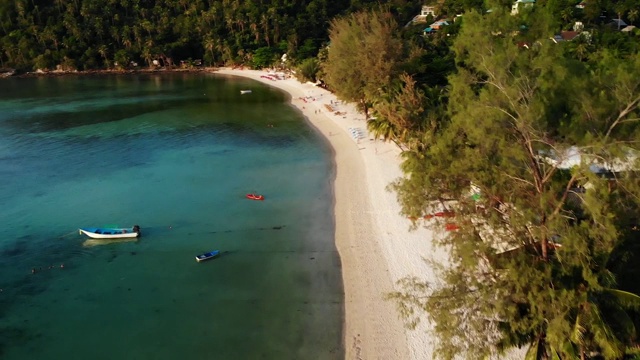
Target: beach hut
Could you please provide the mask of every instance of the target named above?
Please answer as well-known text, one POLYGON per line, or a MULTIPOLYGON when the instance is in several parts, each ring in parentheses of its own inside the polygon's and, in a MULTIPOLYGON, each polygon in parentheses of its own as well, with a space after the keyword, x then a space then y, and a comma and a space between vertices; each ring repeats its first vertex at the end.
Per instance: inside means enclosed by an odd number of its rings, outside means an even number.
POLYGON ((433 33, 436 30, 432 29, 434 28, 428 27, 423 30, 423 34, 426 35, 433 33))

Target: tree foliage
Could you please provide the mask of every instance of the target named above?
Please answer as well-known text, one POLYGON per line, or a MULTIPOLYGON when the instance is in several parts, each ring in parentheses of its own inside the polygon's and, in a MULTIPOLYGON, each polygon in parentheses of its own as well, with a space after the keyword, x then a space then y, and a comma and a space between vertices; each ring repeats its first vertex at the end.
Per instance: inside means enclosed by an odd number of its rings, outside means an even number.
POLYGON ((596 352, 608 358, 619 358, 636 342, 636 326, 628 312, 638 308, 640 297, 617 291, 612 257, 630 237, 637 238, 638 210, 640 191, 637 170, 639 164, 634 152, 640 139, 638 124, 640 97, 640 64, 638 56, 616 58, 603 49, 588 64, 565 57, 564 48, 544 40, 553 29, 544 12, 531 13, 526 36, 537 45, 527 51, 517 45, 520 20, 500 10, 487 14, 469 13, 453 47, 458 65, 456 73, 450 76, 449 112, 451 119, 434 140, 403 165, 407 176, 394 184, 406 214, 417 219, 442 207, 455 213, 458 229, 438 242, 449 251, 451 262, 441 269, 441 286, 408 279, 405 283, 407 292, 395 294, 406 314, 417 316, 418 309, 427 310, 427 318, 433 322, 439 343, 436 353, 443 358, 481 358, 515 347, 529 346, 532 358, 573 358, 596 352), (561 160, 577 148, 583 160, 566 170, 561 160), (594 164, 609 165, 610 172, 593 172, 594 164))
MULTIPOLYGON (((22 0, 0 0, 0 66, 29 70, 38 67, 52 68, 66 58, 73 60, 79 69, 112 67, 117 53, 120 60, 125 58, 148 65, 154 60, 160 60, 163 65, 175 64, 184 59, 204 59, 207 64, 239 63, 249 60, 245 55, 265 47, 280 51, 283 42, 290 59, 302 60, 315 54, 327 36, 327 25, 332 18, 350 9, 359 9, 368 7, 377 1, 307 0, 302 1, 284 0, 261 1, 219 0, 168 0, 164 1, 116 0, 84 0, 47 2, 22 0), (42 55, 38 62, 36 67, 35 59, 42 55)), ((118 60, 120 66, 129 66, 118 60)))
POLYGON ((313 58, 306 59, 299 65, 297 75, 298 80, 302 82, 308 82, 306 81, 317 82, 317 76, 319 69, 319 63, 317 59, 313 58))
POLYGON ((366 115, 371 104, 391 83, 397 70, 402 54, 402 43, 398 35, 396 23, 390 13, 379 11, 366 11, 352 14, 332 21, 329 35, 330 43, 327 60, 323 64, 324 80, 340 99, 360 103, 366 115))
POLYGON ((386 141, 392 141, 405 151, 405 157, 413 150, 422 150, 424 144, 432 140, 440 126, 443 119, 441 109, 440 99, 433 96, 427 96, 426 91, 420 87, 416 81, 408 74, 402 73, 388 89, 386 93, 381 95, 373 105, 374 117, 367 121, 369 131, 377 138, 381 138, 386 141))

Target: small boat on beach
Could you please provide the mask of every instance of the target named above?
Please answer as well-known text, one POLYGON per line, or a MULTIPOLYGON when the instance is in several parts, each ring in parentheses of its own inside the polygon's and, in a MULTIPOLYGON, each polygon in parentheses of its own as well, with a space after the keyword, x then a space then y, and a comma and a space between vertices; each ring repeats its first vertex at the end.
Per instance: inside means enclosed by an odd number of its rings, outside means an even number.
POLYGON ((252 93, 252 90, 241 90, 240 93, 243 94, 247 94, 252 93))
POLYGON ((445 225, 445 230, 448 231, 455 231, 460 229, 461 228, 457 225, 453 223, 448 223, 446 224, 445 225))
POLYGON ((219 256, 220 252, 219 250, 215 250, 210 252, 209 252, 199 255, 198 254, 195 258, 197 262, 205 261, 216 257, 219 256))
POLYGON ((430 219, 434 217, 441 217, 448 218, 455 217, 455 212, 451 211, 440 211, 442 212, 437 212, 433 214, 428 214, 424 216, 424 219, 430 219))
POLYGON ((82 235, 83 234, 95 239, 107 239, 130 238, 134 238, 140 236, 140 228, 137 224, 130 228, 79 228, 79 234, 82 235))
POLYGON ((246 194, 246 198, 248 199, 255 200, 264 200, 264 196, 263 195, 253 194, 246 194))

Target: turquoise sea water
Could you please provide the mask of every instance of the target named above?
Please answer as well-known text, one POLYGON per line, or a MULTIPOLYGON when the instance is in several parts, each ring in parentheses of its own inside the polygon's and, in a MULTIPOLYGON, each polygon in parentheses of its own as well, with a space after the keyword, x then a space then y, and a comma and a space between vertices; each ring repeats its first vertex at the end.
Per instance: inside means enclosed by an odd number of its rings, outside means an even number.
POLYGON ((284 94, 249 80, 198 74, 149 75, 8 79, 0 81, 0 305, 0 359, 178 359, 182 357, 229 359, 342 359, 343 294, 339 259, 334 245, 331 185, 333 170, 328 147, 287 102, 284 94), (109 225, 141 225, 143 236, 136 241, 111 242, 87 239, 77 234, 77 227, 109 225), (216 249, 222 252, 221 258, 196 264, 194 255, 216 249), (266 201, 250 201, 243 196, 251 191, 265 195, 266 201), (252 94, 240 96, 240 89, 252 89, 252 94))

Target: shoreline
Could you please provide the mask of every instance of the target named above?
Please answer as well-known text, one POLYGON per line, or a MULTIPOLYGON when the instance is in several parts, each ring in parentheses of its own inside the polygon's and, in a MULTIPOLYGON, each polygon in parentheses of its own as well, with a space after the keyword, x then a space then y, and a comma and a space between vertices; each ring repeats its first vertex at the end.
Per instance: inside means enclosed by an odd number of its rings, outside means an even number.
POLYGON ((119 70, 115 69, 87 70, 61 71, 63 70, 45 71, 37 71, 21 73, 17 74, 12 72, 8 72, 0 73, 0 79, 23 78, 51 77, 72 76, 76 75, 80 76, 103 75, 120 75, 143 74, 179 73, 211 73, 216 71, 217 67, 196 67, 192 68, 151 68, 123 69, 119 70))
POLYGON ((432 282, 437 279, 424 259, 446 259, 444 253, 435 253, 431 245, 434 234, 431 230, 421 227, 414 231, 409 231, 410 221, 399 214, 400 208, 394 193, 385 190, 388 184, 402 175, 400 168, 400 151, 394 144, 375 141, 369 136, 363 115, 357 112, 354 105, 338 101, 335 95, 326 90, 309 83, 302 84, 295 79, 275 80, 269 79, 267 71, 221 68, 209 72, 213 74, 249 78, 289 93, 291 104, 299 110, 311 126, 324 136, 332 150, 336 174, 333 185, 335 229, 335 243, 340 257, 345 298, 343 337, 346 359, 427 359, 432 357, 433 343, 428 324, 423 320, 414 330, 407 329, 400 318, 395 302, 384 300, 384 294, 397 290, 396 282, 404 277, 415 276, 432 282))

